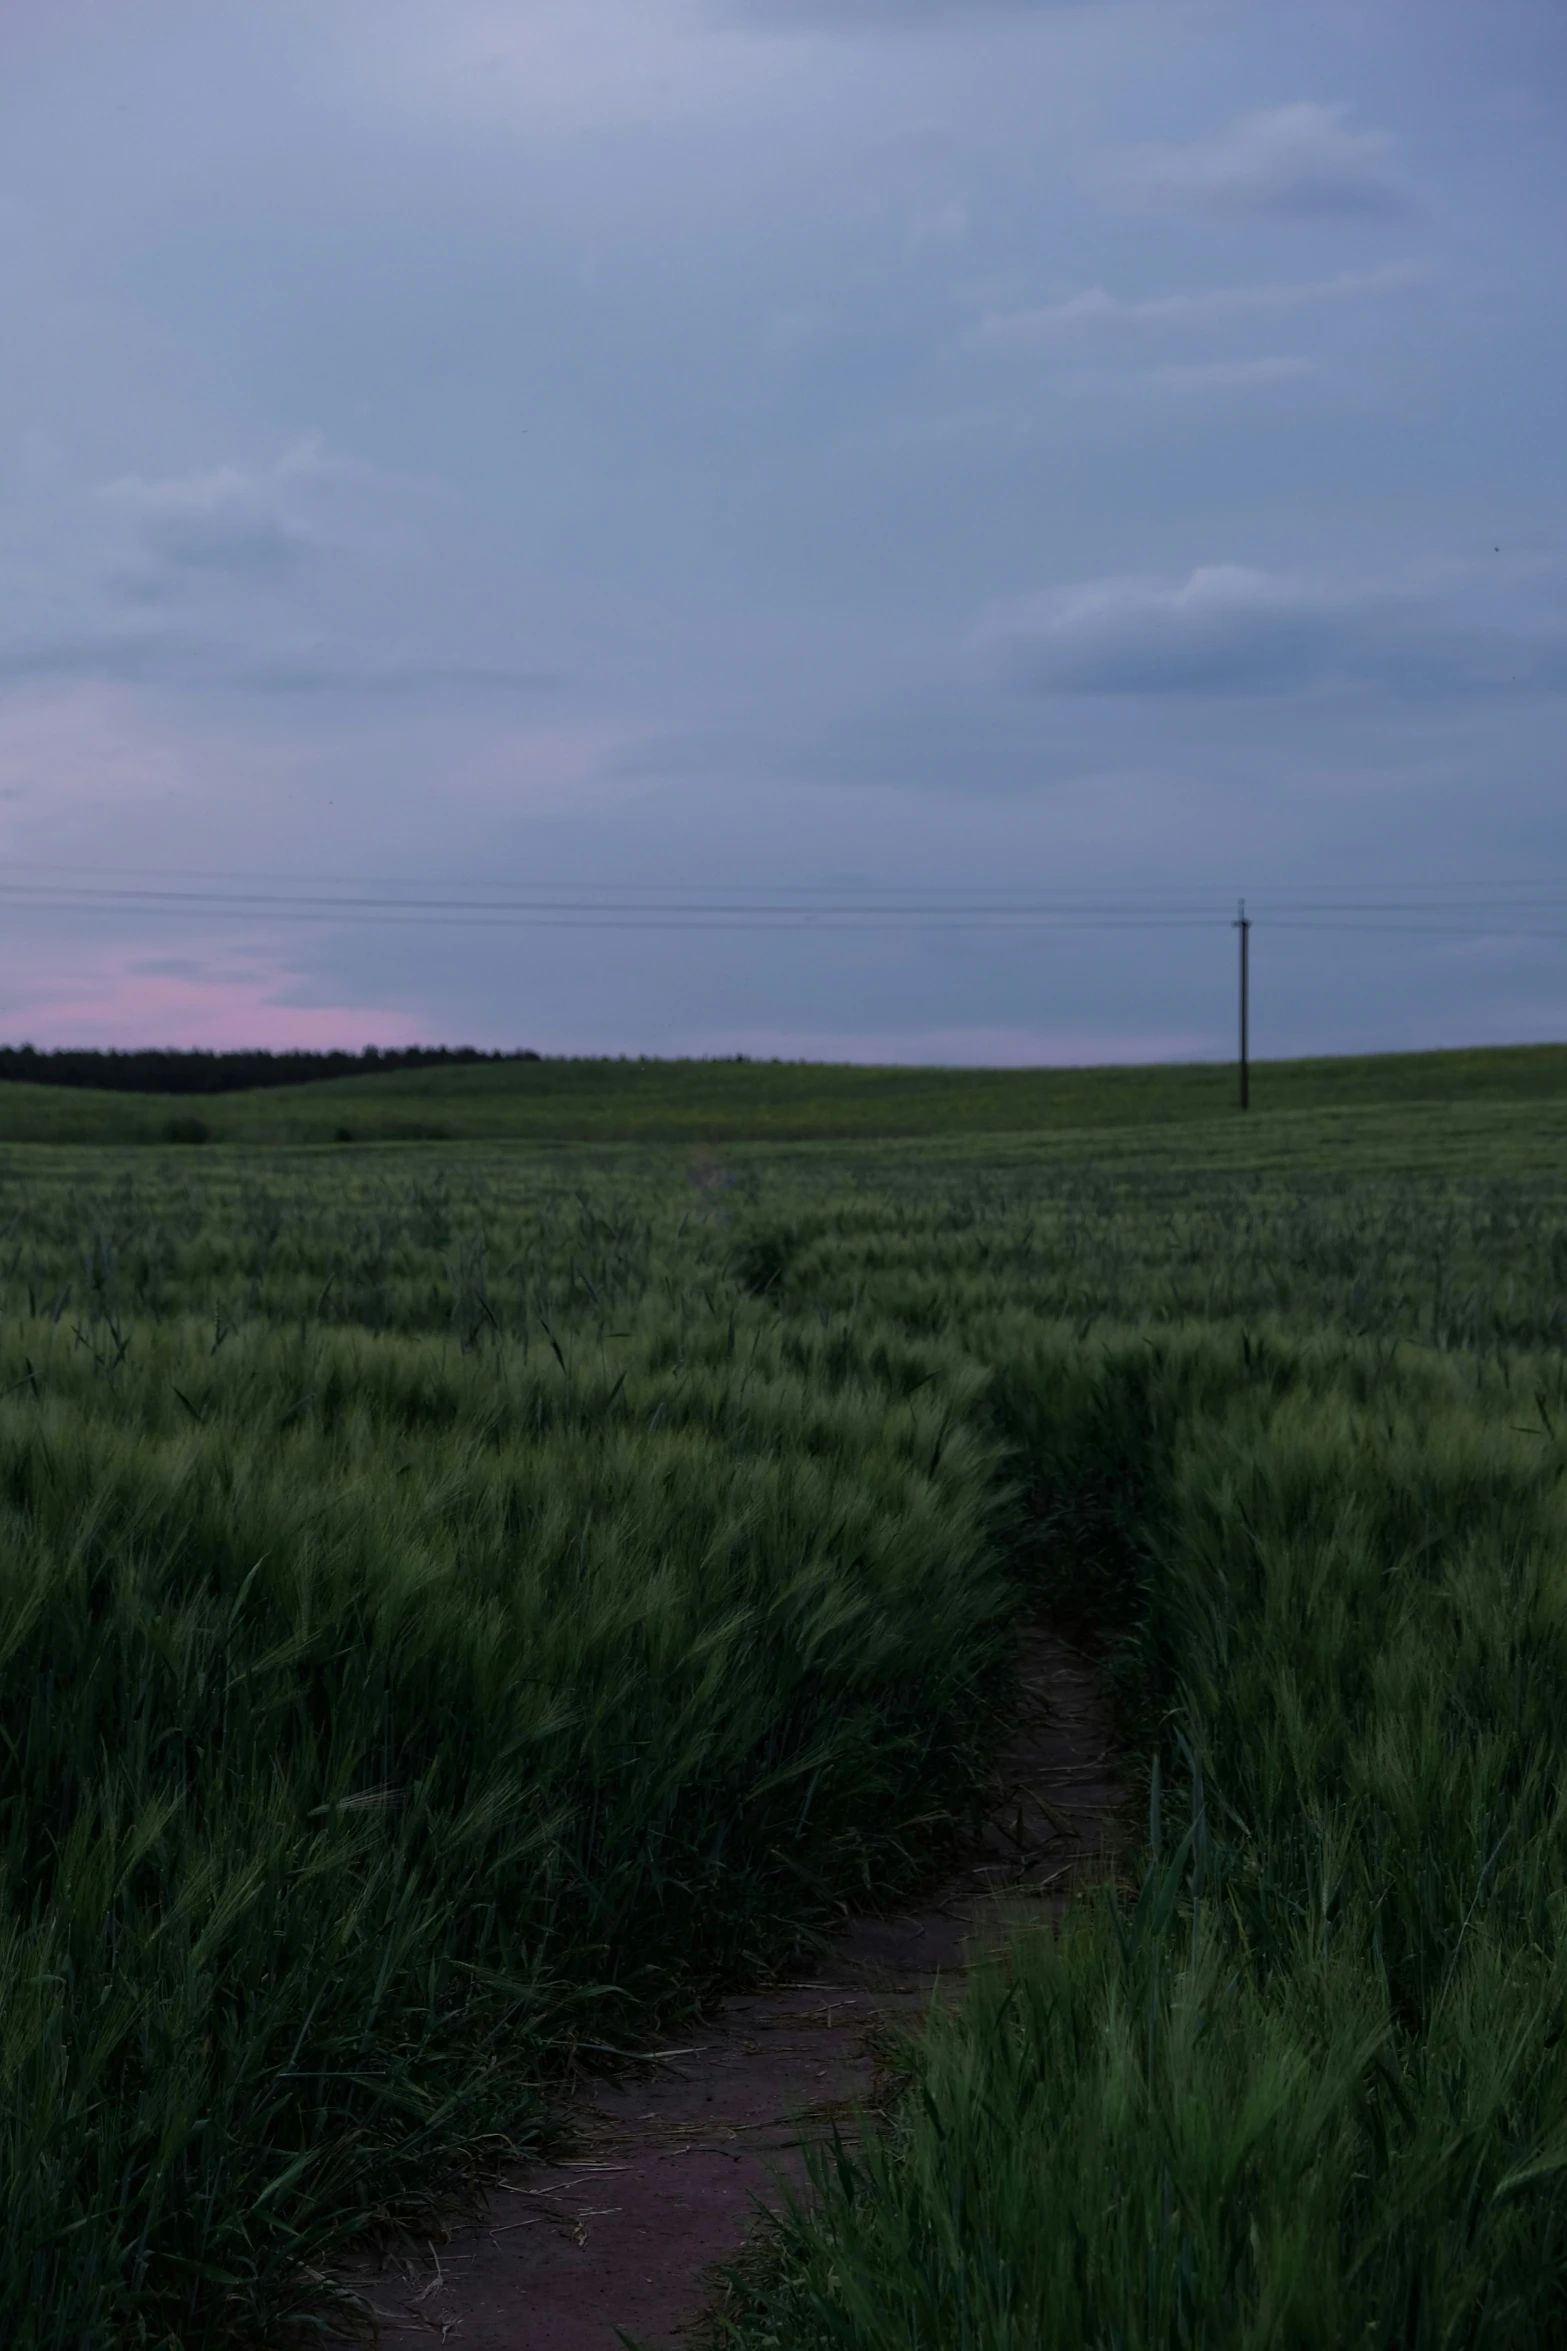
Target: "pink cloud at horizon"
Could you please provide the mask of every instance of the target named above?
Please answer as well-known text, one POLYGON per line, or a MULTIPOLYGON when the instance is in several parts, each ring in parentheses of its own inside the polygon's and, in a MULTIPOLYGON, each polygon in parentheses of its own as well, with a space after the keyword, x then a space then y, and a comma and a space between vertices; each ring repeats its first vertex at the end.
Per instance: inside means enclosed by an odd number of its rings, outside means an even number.
POLYGON ((428 1025, 408 1015, 365 1006, 290 1003, 285 998, 291 975, 261 972, 210 979, 132 970, 94 974, 22 991, 8 985, 0 996, 0 1032, 12 1043, 29 1042, 39 1047, 293 1050, 358 1050, 368 1044, 389 1048, 428 1041, 428 1025))

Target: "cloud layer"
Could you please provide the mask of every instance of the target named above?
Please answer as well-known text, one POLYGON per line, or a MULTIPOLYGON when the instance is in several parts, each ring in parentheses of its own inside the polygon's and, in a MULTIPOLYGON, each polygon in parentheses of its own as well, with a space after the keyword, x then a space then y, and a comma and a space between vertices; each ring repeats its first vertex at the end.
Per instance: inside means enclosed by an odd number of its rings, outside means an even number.
POLYGON ((1095 5, 1114 6, 1117 0, 718 0, 723 13, 731 22, 799 27, 815 31, 840 34, 891 33, 942 28, 983 26, 987 19, 1021 21, 1043 18, 1095 5))
POLYGON ((308 556, 313 544, 311 532, 290 505, 285 472, 260 477, 226 465, 208 473, 157 482, 130 477, 109 484, 104 494, 108 507, 128 525, 136 549, 130 579, 153 590, 191 578, 222 574, 241 580, 278 581, 308 556))
POLYGON ((1051 347, 1063 345, 1136 342, 1277 322, 1345 306, 1376 305, 1432 283, 1431 265, 1405 259, 1316 281, 1292 281, 1177 291, 1129 300, 1094 287, 1050 303, 988 311, 980 321, 980 339, 1002 347, 1051 347))
POLYGON ((1351 128, 1348 106, 1303 100, 1244 115, 1220 134, 1184 142, 1162 142, 1127 150, 1104 170, 1110 190, 1144 208, 1175 207, 1229 217, 1322 218, 1388 215, 1402 210, 1410 200, 1387 133, 1351 128))
POLYGON ((1231 564, 1204 565, 1178 581, 1128 574, 1057 588, 992 609, 977 624, 973 642, 997 673, 1014 685, 1045 692, 1121 695, 1294 695, 1308 690, 1351 685, 1426 697, 1498 692, 1522 684, 1545 692, 1567 689, 1567 604, 1500 611, 1461 581, 1444 593, 1338 583, 1231 564))
MULTIPOLYGON (((761 886, 1266 889, 1271 877, 1531 874, 1567 858, 1559 779, 1567 576, 1559 391, 1567 136, 1558 0, 1419 0, 1418 9, 1256 0, 342 0, 314 8, 68 0, 30 12, 0 74, 0 254, 8 350, 0 381, 0 845, 12 869, 79 862, 490 885, 761 886)), ((1224 1049, 1230 941, 928 933, 313 929, 247 939, 257 984, 235 979, 223 938, 124 914, 126 955, 98 960, 89 918, 40 911, 0 940, 0 1016, 81 1029, 100 985, 158 1024, 255 1037, 287 1014, 501 1042, 640 1050, 785 1037, 875 1054, 1224 1049)), ((1319 969, 1289 977, 1280 946, 1266 955, 1269 1044, 1357 1042, 1372 998, 1401 1036, 1567 1022, 1567 958, 1520 989, 1437 960, 1334 999, 1319 969)))

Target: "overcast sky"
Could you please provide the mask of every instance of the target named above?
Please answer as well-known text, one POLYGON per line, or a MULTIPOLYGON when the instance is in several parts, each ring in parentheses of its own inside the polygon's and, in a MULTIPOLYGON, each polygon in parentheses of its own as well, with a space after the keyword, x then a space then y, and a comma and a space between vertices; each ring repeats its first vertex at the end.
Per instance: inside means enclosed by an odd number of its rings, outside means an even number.
POLYGON ((1567 1035, 1567 938, 1307 931, 1275 919, 1291 894, 1463 897, 1525 883, 1564 900, 1512 925, 1567 934, 1567 17, 1553 0, 640 0, 0 0, 0 886, 0 1001, 0 1035, 42 1043, 381 1044, 425 1038, 566 1050, 1021 1061, 1214 1056, 1231 1048, 1235 895, 1256 901, 1254 1046, 1263 1054, 1567 1035), (328 910, 83 910, 35 903, 70 877, 100 886, 405 895, 887 893, 926 905, 958 890, 1190 896, 1214 916, 1182 930, 650 929, 341 921, 328 910))

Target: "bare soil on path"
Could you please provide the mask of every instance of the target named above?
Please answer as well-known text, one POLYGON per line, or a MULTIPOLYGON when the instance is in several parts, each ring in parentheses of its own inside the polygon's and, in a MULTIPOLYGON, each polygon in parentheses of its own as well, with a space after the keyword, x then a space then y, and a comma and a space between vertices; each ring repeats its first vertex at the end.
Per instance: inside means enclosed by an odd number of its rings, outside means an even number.
POLYGON ((876 2029, 926 2008, 939 1988, 960 1983, 971 1948, 993 1941, 1011 1917, 1059 1917, 1076 1884, 1113 1859, 1126 1790, 1118 1774, 1109 1713, 1092 1660, 1053 1632, 1033 1627, 1025 1638, 1018 1719, 996 1769, 994 1799, 981 1840, 925 1907, 853 1922, 806 1978, 727 2000, 697 2030, 614 2083, 584 2077, 568 2098, 576 2155, 494 2183, 478 2220, 443 2241, 357 2263, 339 2279, 364 2301, 386 2351, 450 2342, 453 2351, 624 2351, 625 2337, 656 2351, 690 2328, 711 2302, 714 2268, 739 2254, 761 2206, 777 2204, 780 2182, 802 2180, 804 2146, 843 2125, 874 2093, 876 2029))

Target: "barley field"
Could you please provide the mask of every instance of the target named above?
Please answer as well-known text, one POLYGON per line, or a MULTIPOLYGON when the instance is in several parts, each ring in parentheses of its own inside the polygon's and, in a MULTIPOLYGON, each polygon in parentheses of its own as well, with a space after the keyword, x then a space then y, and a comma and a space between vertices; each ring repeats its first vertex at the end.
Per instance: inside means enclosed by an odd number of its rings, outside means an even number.
POLYGON ((820 2161, 815 2191, 747 2265, 730 2324, 746 2347, 1023 2351, 1023 2345, 1524 2345, 1562 2340, 1567 2219, 1567 1100, 1523 1086, 1009 1134, 801 1143, 9 1144, 0 1155, 0 2335, 24 2351, 239 2342, 324 2316, 323 2271, 367 2226, 427 2219, 497 2152, 552 2144, 552 2084, 572 2055, 603 2063, 725 1986, 778 1967, 842 1913, 918 1880, 964 1813, 1006 1709, 1013 1627, 1028 1610, 1064 1615, 1106 1642, 1145 1828, 1128 1886, 1019 1941, 899 2062, 907 2092, 891 2125, 820 2161))

